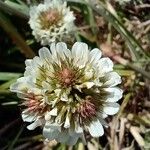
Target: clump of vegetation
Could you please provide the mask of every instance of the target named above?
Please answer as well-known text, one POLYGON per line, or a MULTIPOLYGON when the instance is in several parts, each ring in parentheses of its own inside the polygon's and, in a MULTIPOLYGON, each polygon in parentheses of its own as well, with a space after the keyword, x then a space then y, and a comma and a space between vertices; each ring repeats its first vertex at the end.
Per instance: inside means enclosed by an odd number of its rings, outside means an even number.
MULTIPOLYGON (((58 38, 54 37, 54 41, 65 41, 70 50, 75 41, 80 41, 88 44, 91 50, 96 47, 100 49, 105 57, 109 57, 114 63, 114 70, 121 76, 122 80, 120 87, 123 91, 123 96, 119 102, 120 106, 119 112, 114 116, 107 117, 105 121, 108 125, 108 128, 104 128, 104 135, 98 138, 93 138, 88 134, 85 133, 87 145, 84 145, 80 140, 73 146, 69 146, 61 143, 57 143, 55 140, 51 141, 45 140, 42 134, 42 129, 39 127, 32 131, 27 130, 26 128, 29 124, 22 121, 21 113, 23 108, 20 106, 22 102, 14 93, 10 92, 10 87, 18 78, 22 77, 25 69, 25 60, 33 57, 38 54, 38 50, 42 47, 38 36, 35 38, 29 25, 30 13, 30 8, 38 5, 44 2, 41 0, 2 0, 0 3, 0 112, 1 110, 0 117, 1 121, 0 128, 0 149, 16 150, 29 149, 41 150, 56 149, 109 149, 113 150, 126 149, 150 149, 150 100, 150 89, 149 85, 150 81, 150 55, 149 51, 150 47, 150 16, 149 12, 150 4, 150 0, 128 0, 124 1, 112 0, 65 0, 73 15, 71 20, 74 21, 74 26, 70 25, 69 31, 68 33, 66 27, 64 35, 58 38)), ((53 24, 57 22, 55 17, 56 9, 48 18, 52 21, 49 17, 53 17, 53 24)), ((50 32, 57 33, 54 28, 47 34, 51 39, 53 36, 50 32)), ((63 18, 59 11, 58 17, 60 21, 63 18)), ((62 22, 57 27, 57 29, 62 28, 63 24, 62 22)), ((46 28, 51 25, 46 19, 46 28)), ((65 78, 59 76, 59 79, 63 80, 65 78)), ((43 13, 42 17, 48 14, 43 13)))

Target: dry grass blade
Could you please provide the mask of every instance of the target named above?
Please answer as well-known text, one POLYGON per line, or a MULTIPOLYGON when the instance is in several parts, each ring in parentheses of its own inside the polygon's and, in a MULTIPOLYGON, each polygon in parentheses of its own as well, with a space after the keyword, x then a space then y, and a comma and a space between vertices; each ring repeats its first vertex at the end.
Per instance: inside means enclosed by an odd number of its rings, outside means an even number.
POLYGON ((93 10, 97 12, 98 14, 103 16, 107 21, 111 23, 116 30, 125 38, 129 46, 129 48, 131 51, 132 56, 134 57, 133 60, 136 60, 140 58, 140 57, 139 53, 140 54, 147 58, 146 54, 144 52, 143 48, 141 46, 131 33, 127 30, 126 29, 120 20, 120 19, 117 18, 116 14, 112 9, 112 11, 109 10, 103 2, 99 1, 97 1, 94 3, 91 1, 89 1, 89 5, 91 6, 93 10), (138 48, 138 52, 137 50, 138 48), (112 12, 113 11, 113 14, 112 12))

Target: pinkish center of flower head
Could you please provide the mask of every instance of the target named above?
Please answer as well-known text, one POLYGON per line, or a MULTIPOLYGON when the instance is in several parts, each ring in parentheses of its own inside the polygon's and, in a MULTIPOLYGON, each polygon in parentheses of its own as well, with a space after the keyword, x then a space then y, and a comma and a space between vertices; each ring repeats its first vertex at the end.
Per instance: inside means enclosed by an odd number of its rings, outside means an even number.
POLYGON ((57 76, 58 76, 59 81, 62 86, 67 87, 72 86, 74 84, 75 80, 75 75, 74 71, 70 70, 72 69, 65 68, 63 69, 59 72, 57 76))
POLYGON ((77 113, 79 114, 80 118, 84 120, 85 118, 85 120, 88 119, 92 118, 96 116, 96 108, 95 104, 92 103, 92 97, 90 96, 86 96, 85 100, 80 103, 77 109, 77 113))
POLYGON ((40 95, 36 95, 33 93, 29 93, 26 100, 23 104, 24 105, 28 108, 29 111, 34 112, 39 114, 43 114, 45 111, 46 113, 47 107, 46 105, 42 103, 42 96, 40 95))
POLYGON ((48 29, 52 26, 56 25, 57 27, 58 22, 61 20, 62 16, 58 11, 59 10, 54 9, 50 9, 50 10, 43 12, 42 11, 39 18, 41 23, 42 29, 48 29))

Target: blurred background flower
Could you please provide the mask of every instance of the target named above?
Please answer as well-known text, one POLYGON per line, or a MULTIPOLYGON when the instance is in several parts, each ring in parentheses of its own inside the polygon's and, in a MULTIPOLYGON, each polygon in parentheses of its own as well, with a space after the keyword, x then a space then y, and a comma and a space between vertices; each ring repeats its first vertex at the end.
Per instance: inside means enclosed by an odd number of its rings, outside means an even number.
POLYGON ((71 12, 69 7, 67 7, 67 3, 62 1, 63 0, 45 0, 43 4, 42 3, 36 6, 31 6, 30 9, 30 16, 29 23, 32 30, 33 30, 32 33, 35 37, 38 42, 41 42, 42 45, 47 45, 51 43, 51 42, 60 41, 63 37, 67 36, 68 33, 75 30, 74 22, 75 18, 72 11, 71 12))

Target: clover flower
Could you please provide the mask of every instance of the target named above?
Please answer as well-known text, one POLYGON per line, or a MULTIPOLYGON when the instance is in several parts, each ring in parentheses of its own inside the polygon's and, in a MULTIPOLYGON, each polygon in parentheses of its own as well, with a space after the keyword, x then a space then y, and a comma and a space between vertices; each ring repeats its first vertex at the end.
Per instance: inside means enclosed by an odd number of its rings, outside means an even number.
POLYGON ((71 145, 75 144, 79 138, 85 141, 85 134, 89 134, 93 137, 98 137, 104 134, 103 126, 107 126, 107 125, 104 119, 109 115, 113 115, 119 111, 119 104, 115 103, 122 97, 122 90, 115 86, 121 82, 121 77, 117 73, 113 71, 113 63, 108 57, 101 58, 101 52, 99 49, 95 48, 90 51, 86 43, 77 42, 73 45, 71 50, 68 49, 66 43, 60 42, 56 44, 52 43, 49 50, 48 48, 44 47, 39 50, 39 57, 35 57, 32 59, 27 59, 25 63, 26 65, 26 70, 23 77, 17 80, 10 88, 12 92, 16 92, 21 99, 22 97, 25 109, 22 113, 22 117, 24 121, 32 122, 32 124, 28 126, 29 129, 33 129, 38 126, 43 126, 43 135, 50 140, 54 139, 59 142, 65 143, 71 145))
POLYGON ((30 18, 29 23, 32 30, 33 30, 32 33, 35 37, 38 42, 40 41, 42 45, 47 45, 51 43, 61 39, 64 34, 69 34, 74 28, 74 24, 73 22, 75 18, 72 12, 68 6, 67 8, 67 4, 61 0, 45 0, 43 4, 39 4, 38 6, 32 6, 30 9, 30 18))

